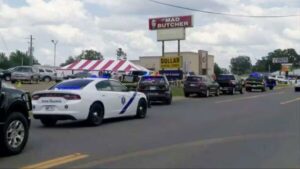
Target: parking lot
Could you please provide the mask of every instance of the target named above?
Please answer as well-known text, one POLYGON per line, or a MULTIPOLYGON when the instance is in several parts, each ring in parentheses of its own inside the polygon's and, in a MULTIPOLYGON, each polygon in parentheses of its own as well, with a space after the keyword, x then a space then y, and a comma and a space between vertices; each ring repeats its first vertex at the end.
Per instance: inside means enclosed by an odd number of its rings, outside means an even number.
MULTIPOLYGON (((0 158, 0 168, 20 168, 25 167, 36 168, 118 168, 126 166, 126 168, 201 168, 255 168, 259 167, 272 168, 300 168, 300 113, 300 95, 294 92, 293 88, 285 87, 263 93, 258 92, 239 94, 233 96, 225 95, 218 97, 192 97, 188 98, 176 97, 171 106, 155 104, 149 109, 147 118, 142 120, 130 118, 107 120, 100 127, 89 127, 81 122, 61 122, 55 127, 43 127, 39 121, 33 119, 28 144, 23 153, 18 156, 0 158)), ((54 84, 48 83, 42 83, 38 85, 23 84, 17 87, 31 92, 48 88, 54 84)))

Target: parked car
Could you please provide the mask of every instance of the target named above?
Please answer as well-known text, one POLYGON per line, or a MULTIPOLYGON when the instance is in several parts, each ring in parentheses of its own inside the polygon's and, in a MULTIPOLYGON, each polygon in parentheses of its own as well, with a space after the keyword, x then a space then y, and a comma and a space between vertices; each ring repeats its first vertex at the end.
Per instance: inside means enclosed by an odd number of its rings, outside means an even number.
POLYGON ((0 78, 0 155, 14 155, 20 153, 24 148, 27 142, 29 134, 30 118, 29 112, 31 109, 31 101, 29 93, 25 93, 19 90, 13 89, 15 88, 4 83, 3 84, 0 78))
POLYGON ((66 80, 69 79, 86 78, 94 76, 90 73, 88 72, 80 72, 78 73, 74 73, 76 74, 69 75, 63 78, 66 80))
POLYGON ((34 83, 39 83, 40 78, 40 74, 39 74, 37 69, 31 66, 19 66, 15 68, 14 68, 11 74, 11 83, 16 83, 18 81, 22 82, 26 81, 31 83, 36 82, 34 83))
POLYGON ((142 76, 138 84, 138 91, 144 93, 146 93, 145 94, 150 102, 153 101, 161 101, 169 105, 172 103, 172 91, 169 83, 166 77, 167 76, 160 75, 156 75, 158 76, 142 76))
POLYGON ((230 93, 232 95, 236 93, 236 92, 240 92, 240 94, 243 94, 243 83, 242 79, 237 76, 238 75, 228 74, 223 74, 218 76, 217 75, 217 80, 216 80, 220 86, 220 90, 224 93, 230 93))
POLYGON ((34 83, 38 83, 40 78, 40 76, 37 69, 33 67, 29 66, 19 66, 14 69, 11 75, 11 82, 14 83, 18 81, 24 82, 22 81, 27 81, 31 83, 36 82, 34 83))
POLYGON ((185 97, 189 97, 192 94, 205 95, 203 96, 208 97, 212 94, 216 95, 214 96, 219 96, 220 94, 220 87, 218 83, 210 78, 209 76, 199 75, 195 75, 193 76, 189 76, 184 83, 184 93, 185 97))
POLYGON ((147 113, 147 97, 142 93, 134 91, 130 91, 118 81, 109 79, 97 78, 87 78, 85 79, 73 79, 62 82, 54 86, 47 90, 34 93, 32 97, 33 103, 33 118, 41 120, 42 124, 46 126, 54 126, 58 120, 84 120, 93 126, 99 126, 103 121, 105 119, 121 117, 134 116, 138 118, 145 118, 147 113))
POLYGON ((300 92, 300 79, 297 79, 295 83, 295 92, 300 92))
POLYGON ((14 70, 16 67, 15 67, 5 70, 2 71, 2 79, 4 79, 6 81, 10 81, 11 79, 11 74, 14 70))
POLYGON ((57 75, 55 71, 55 70, 48 68, 38 67, 37 69, 39 70, 40 78, 40 80, 47 82, 54 81, 58 80, 57 79, 57 75))

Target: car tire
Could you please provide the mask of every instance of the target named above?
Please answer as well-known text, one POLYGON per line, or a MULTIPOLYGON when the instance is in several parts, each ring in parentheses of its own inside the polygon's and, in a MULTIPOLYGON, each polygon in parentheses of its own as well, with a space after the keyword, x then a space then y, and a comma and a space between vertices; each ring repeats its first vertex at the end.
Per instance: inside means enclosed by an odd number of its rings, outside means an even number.
POLYGON ((210 92, 209 89, 207 89, 205 95, 205 97, 209 97, 210 96, 210 92))
POLYGON ((94 126, 98 126, 102 124, 104 117, 104 110, 103 105, 95 103, 97 104, 93 104, 90 109, 89 115, 87 121, 89 125, 94 126))
POLYGON ((215 96, 220 96, 220 89, 217 89, 216 92, 215 96))
POLYGON ((147 113, 147 102, 143 99, 142 98, 139 102, 137 107, 136 118, 142 119, 146 117, 147 113))
POLYGON ((56 119, 46 118, 48 119, 40 119, 41 123, 46 127, 52 127, 56 125, 57 121, 56 119))
POLYGON ((51 78, 47 76, 43 78, 43 81, 47 83, 49 83, 51 80, 51 78))
POLYGON ((266 92, 266 88, 262 88, 261 90, 262 92, 266 92))
POLYGON ((184 96, 187 97, 191 96, 190 95, 190 93, 184 92, 184 96))
POLYGON ((33 84, 34 80, 33 76, 32 78, 31 76, 30 83, 31 84, 33 84))
POLYGON ((230 95, 234 95, 236 91, 234 87, 230 92, 230 95))
POLYGON ((14 84, 17 82, 15 80, 11 80, 11 83, 14 84))
POLYGON ((167 97, 166 104, 167 105, 171 105, 172 103, 172 97, 171 95, 168 99, 167 97))
POLYGON ((4 77, 5 81, 10 81, 11 79, 11 77, 10 76, 6 76, 4 77))
POLYGON ((6 121, 4 126, 0 128, 0 154, 3 155, 14 155, 18 154, 22 152, 28 140, 29 132, 29 125, 28 121, 24 115, 19 112, 15 112, 10 115, 9 116, 6 121), (8 138, 9 134, 11 137, 11 139, 8 138))
POLYGON ((242 89, 241 87, 240 94, 244 94, 243 87, 242 89))
POLYGON ((271 90, 275 89, 274 88, 273 86, 268 88, 271 90))

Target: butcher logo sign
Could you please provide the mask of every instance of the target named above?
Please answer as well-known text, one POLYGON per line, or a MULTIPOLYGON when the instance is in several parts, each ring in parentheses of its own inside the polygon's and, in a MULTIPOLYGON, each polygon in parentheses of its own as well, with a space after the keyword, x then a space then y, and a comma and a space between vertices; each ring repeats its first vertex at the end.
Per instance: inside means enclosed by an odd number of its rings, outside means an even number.
POLYGON ((175 17, 171 17, 159 18, 155 18, 149 19, 149 29, 152 30, 163 29, 176 28, 180 28, 193 27, 193 17, 191 16, 177 16, 175 17))
POLYGON ((181 68, 181 61, 182 63, 181 59, 182 60, 180 56, 174 56, 176 57, 172 56, 174 57, 161 57, 161 69, 176 69, 181 68))

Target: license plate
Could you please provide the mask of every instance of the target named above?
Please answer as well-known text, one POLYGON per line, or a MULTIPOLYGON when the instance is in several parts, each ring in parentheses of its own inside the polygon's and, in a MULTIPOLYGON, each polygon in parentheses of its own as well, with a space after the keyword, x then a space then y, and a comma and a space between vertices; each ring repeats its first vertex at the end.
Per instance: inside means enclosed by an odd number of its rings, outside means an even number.
POLYGON ((155 96, 160 95, 157 93, 151 93, 148 95, 155 96))
POLYGON ((55 107, 56 106, 51 106, 53 105, 49 106, 45 106, 45 110, 48 111, 54 111, 55 107))
POLYGON ((190 84, 191 87, 195 87, 197 85, 194 84, 190 84))
POLYGON ((151 86, 150 89, 151 90, 156 90, 156 87, 155 86, 151 86))

